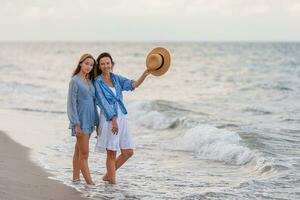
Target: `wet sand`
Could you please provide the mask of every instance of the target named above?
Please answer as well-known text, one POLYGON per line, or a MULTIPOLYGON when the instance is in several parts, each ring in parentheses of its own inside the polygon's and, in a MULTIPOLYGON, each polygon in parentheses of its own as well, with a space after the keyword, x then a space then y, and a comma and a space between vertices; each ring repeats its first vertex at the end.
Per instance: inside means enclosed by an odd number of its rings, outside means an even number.
POLYGON ((80 193, 74 189, 67 186, 57 181, 49 179, 50 174, 46 172, 40 167, 34 164, 29 158, 29 153, 30 149, 26 147, 22 146, 11 139, 5 133, 0 131, 0 195, 0 199, 11 200, 42 200, 40 199, 49 200, 61 200, 65 199, 80 200, 87 199, 82 197, 80 193))

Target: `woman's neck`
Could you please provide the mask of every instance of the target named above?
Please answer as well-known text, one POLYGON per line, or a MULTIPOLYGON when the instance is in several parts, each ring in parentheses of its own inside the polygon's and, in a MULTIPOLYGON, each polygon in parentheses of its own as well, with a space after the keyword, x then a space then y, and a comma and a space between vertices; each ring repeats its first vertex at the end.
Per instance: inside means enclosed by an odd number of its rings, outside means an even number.
POLYGON ((110 73, 104 74, 102 72, 101 76, 103 81, 110 87, 114 87, 113 82, 110 76, 110 73))
POLYGON ((110 73, 102 73, 101 75, 103 79, 108 80, 110 80, 110 73))

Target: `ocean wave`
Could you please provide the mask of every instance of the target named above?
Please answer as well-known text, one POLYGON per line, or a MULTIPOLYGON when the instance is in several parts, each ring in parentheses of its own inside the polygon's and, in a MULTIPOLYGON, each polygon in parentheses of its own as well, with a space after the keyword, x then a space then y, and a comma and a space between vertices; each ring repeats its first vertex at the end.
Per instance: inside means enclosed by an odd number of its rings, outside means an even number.
POLYGON ((138 119, 138 123, 143 126, 148 128, 159 129, 163 129, 174 128, 178 125, 180 120, 176 118, 169 118, 164 115, 163 114, 156 111, 151 111, 141 115, 138 119))
POLYGON ((0 81, 0 94, 3 93, 11 93, 9 94, 15 93, 19 95, 23 95, 35 97, 44 94, 46 95, 50 93, 54 93, 56 91, 50 89, 43 86, 33 84, 25 83, 13 82, 5 83, 1 83, 0 81))
POLYGON ((245 108, 247 109, 243 109, 242 112, 248 112, 258 115, 269 115, 273 113, 270 111, 258 108, 245 108))
POLYGON ((43 113, 58 114, 66 114, 66 113, 65 111, 53 110, 45 110, 41 109, 25 108, 20 108, 16 107, 12 109, 18 110, 30 112, 36 112, 43 113))
POLYGON ((50 88, 35 84, 26 83, 12 82, 8 83, 4 82, 0 83, 0 95, 3 99, 4 103, 0 105, 1 108, 9 108, 19 110, 38 112, 57 113, 63 113, 57 110, 57 106, 61 108, 64 104, 65 100, 59 92, 60 91, 50 88))
POLYGON ((256 153, 248 148, 242 145, 240 136, 236 133, 214 127, 210 125, 199 125, 195 127, 188 130, 182 135, 176 138, 173 143, 172 148, 176 150, 190 151, 195 153, 196 157, 201 159, 205 159, 224 162, 227 164, 240 165, 244 165, 252 161, 257 158, 256 153))
POLYGON ((176 108, 176 106, 172 106, 172 102, 162 101, 138 101, 134 102, 131 102, 128 106, 129 109, 132 117, 134 117, 135 121, 138 125, 152 129, 158 130, 167 129, 172 129, 176 128, 181 124, 185 123, 186 118, 184 117, 186 112, 188 112, 188 110, 181 109, 176 108))
POLYGON ((291 92, 295 90, 291 87, 293 87, 293 83, 291 82, 285 81, 287 82, 279 82, 275 84, 273 83, 259 83, 253 86, 253 88, 261 88, 265 90, 275 90, 281 92, 291 92))

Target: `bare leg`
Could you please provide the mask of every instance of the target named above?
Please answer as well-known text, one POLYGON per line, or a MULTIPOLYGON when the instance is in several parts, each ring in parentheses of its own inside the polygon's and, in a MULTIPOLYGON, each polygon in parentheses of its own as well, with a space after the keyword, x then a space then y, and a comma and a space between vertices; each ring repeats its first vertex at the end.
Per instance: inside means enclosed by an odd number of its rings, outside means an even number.
POLYGON ((129 158, 133 156, 134 152, 133 154, 133 149, 123 149, 122 148, 121 153, 118 157, 116 161, 116 170, 120 168, 129 158))
POLYGON ((90 135, 82 134, 79 138, 78 136, 79 151, 79 155, 80 169, 87 184, 92 185, 94 185, 94 183, 91 178, 89 169, 88 165, 89 147, 89 141, 90 135))
MULTIPOLYGON (((121 167, 129 158, 133 156, 133 149, 121 149, 121 154, 117 157, 115 167, 115 171, 121 167)), ((107 174, 105 174, 102 179, 105 181, 109 181, 107 174)))
POLYGON ((79 151, 78 142, 76 141, 74 154, 73 157, 73 181, 78 181, 80 178, 80 173, 79 158, 79 151))
POLYGON ((115 176, 116 172, 116 151, 107 150, 106 169, 107 167, 107 182, 108 180, 110 184, 115 184, 116 182, 116 174, 115 176))

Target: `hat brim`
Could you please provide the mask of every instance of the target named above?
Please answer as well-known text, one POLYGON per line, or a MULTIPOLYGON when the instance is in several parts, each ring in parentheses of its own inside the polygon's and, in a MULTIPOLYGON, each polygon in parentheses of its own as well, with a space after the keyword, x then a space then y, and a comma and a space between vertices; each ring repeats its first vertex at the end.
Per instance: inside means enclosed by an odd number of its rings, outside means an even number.
POLYGON ((150 73, 155 76, 160 76, 164 74, 169 70, 170 64, 171 59, 170 54, 168 50, 162 47, 158 47, 154 49, 148 54, 146 61, 146 66, 148 66, 148 65, 147 61, 149 56, 152 54, 160 54, 162 55, 164 59, 164 63, 162 67, 160 69, 156 70, 149 70, 150 73))

